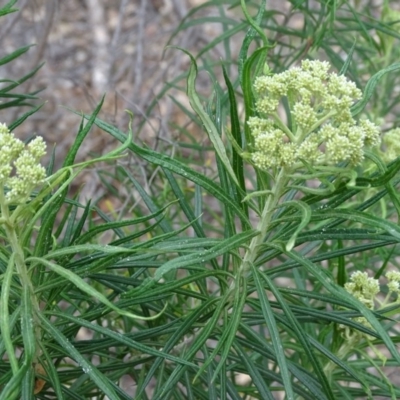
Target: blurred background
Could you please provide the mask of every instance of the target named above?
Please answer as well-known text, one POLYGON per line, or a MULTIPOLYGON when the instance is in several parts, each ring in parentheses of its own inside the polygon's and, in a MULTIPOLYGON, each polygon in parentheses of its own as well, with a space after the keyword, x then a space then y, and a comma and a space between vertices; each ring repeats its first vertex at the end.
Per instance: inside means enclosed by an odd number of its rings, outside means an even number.
MULTIPOLYGON (((65 108, 85 113, 91 113, 99 102, 103 94, 108 93, 100 117, 126 131, 129 119, 124 109, 132 111, 136 117, 135 122, 146 117, 152 129, 146 130, 149 136, 163 136, 169 128, 167 122, 179 117, 173 114, 172 102, 165 98, 158 102, 152 117, 144 116, 149 106, 167 82, 189 68, 189 58, 180 51, 173 49, 164 51, 170 37, 190 9, 204 2, 200 0, 71 0, 67 1, 19 0, 16 5, 21 11, 6 16, 0 29, 1 57, 23 46, 34 45, 29 51, 9 65, 2 67, 1 75, 18 79, 44 61, 44 66, 20 89, 32 92, 39 90, 37 104, 44 103, 43 107, 18 129, 18 135, 28 137, 33 134, 43 135, 50 146, 56 142, 58 154, 63 154, 73 141, 80 119, 65 108)), ((174 45, 196 52, 220 33, 220 24, 210 24, 204 27, 189 28, 184 35, 177 35, 173 40, 174 45)), ((107 135, 98 133, 89 137, 84 149, 98 154, 116 146, 107 135)), ((8 123, 16 119, 20 109, 10 109, 2 113, 1 121, 8 123)))
MULTIPOLYGON (((129 118, 126 109, 134 114, 134 133, 140 125, 140 139, 154 147, 160 140, 170 142, 179 137, 179 129, 187 123, 185 116, 175 105, 176 101, 189 107, 185 92, 184 73, 188 71, 190 65, 188 56, 177 49, 165 49, 174 32, 191 9, 206 2, 202 0, 68 0, 19 0, 15 5, 20 11, 3 17, 0 29, 0 57, 6 56, 22 46, 33 45, 26 53, 12 62, 0 67, 0 76, 18 80, 40 64, 45 63, 34 76, 17 89, 22 93, 35 93, 38 98, 30 103, 36 105, 43 104, 42 108, 16 129, 18 138, 26 139, 34 135, 44 136, 50 150, 56 145, 56 167, 60 166, 66 153, 73 142, 81 120, 73 111, 91 114, 104 94, 106 95, 100 118, 126 132, 128 128, 129 118), (180 76, 178 89, 168 88, 168 95, 158 95, 166 89, 165 84, 180 76)), ((210 23, 188 28, 174 36, 172 43, 195 54, 221 33, 221 23, 210 23)), ((77 158, 77 162, 102 154, 117 147, 119 143, 101 130, 94 128, 83 143, 77 158)), ((87 169, 77 182, 79 186, 84 183, 85 198, 102 195, 98 174, 87 169)), ((0 121, 6 123, 14 121, 23 113, 29 110, 29 106, 2 110, 0 121)), ((204 72, 198 79, 198 85, 210 86, 209 77, 204 72)), ((213 8, 205 8, 195 15, 208 17, 213 8)), ((219 61, 218 46, 211 50, 212 57, 219 61)))

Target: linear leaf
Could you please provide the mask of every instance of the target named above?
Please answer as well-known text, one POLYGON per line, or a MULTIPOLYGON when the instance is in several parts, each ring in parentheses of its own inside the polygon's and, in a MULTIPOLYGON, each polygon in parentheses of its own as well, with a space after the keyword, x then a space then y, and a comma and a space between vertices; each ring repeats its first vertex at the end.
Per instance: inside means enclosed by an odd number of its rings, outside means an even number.
POLYGON ((108 379, 74 347, 64 335, 43 315, 39 314, 38 316, 44 329, 49 333, 51 337, 59 343, 65 351, 67 355, 76 361, 82 369, 84 373, 88 374, 93 381, 104 394, 108 396, 110 400, 119 400, 119 397, 116 393, 112 385, 108 379))
POLYGON ((70 270, 63 267, 54 263, 50 262, 43 258, 31 257, 26 260, 31 261, 42 264, 51 270, 64 278, 68 280, 81 290, 91 297, 96 299, 107 307, 121 315, 136 319, 145 320, 149 320, 154 319, 161 315, 163 311, 162 311, 157 315, 149 317, 145 317, 137 315, 125 310, 123 310, 117 307, 111 302, 101 293, 95 289, 76 274, 70 270))
MULTIPOLYGON (((180 175, 204 188, 206 190, 213 196, 222 202, 233 210, 245 224, 247 228, 250 228, 250 224, 247 217, 244 213, 241 207, 234 202, 229 194, 222 191, 220 186, 209 179, 202 174, 198 173, 184 164, 164 154, 158 153, 151 150, 140 147, 132 142, 129 146, 130 150, 137 154, 152 164, 160 166, 180 175)), ((123 142, 126 140, 126 135, 124 134, 116 128, 96 118, 96 125, 117 139, 123 142)))
POLYGON ((372 95, 380 79, 385 75, 390 72, 396 71, 400 69, 400 63, 395 63, 381 70, 371 77, 368 82, 364 90, 363 98, 358 102, 351 108, 352 115, 355 116, 361 112, 364 109, 372 95))
POLYGON ((154 275, 154 281, 159 281, 165 273, 175 269, 182 268, 192 265, 203 263, 234 249, 244 244, 253 237, 259 234, 258 231, 250 230, 252 231, 247 231, 226 239, 209 249, 194 254, 186 255, 177 258, 166 262, 162 267, 158 268, 154 275))
POLYGON ((197 75, 197 65, 195 60, 189 52, 181 49, 181 50, 190 57, 191 64, 187 81, 188 86, 187 89, 187 93, 189 97, 190 104, 201 120, 205 128, 209 138, 213 145, 216 153, 220 159, 229 175, 235 184, 240 187, 240 185, 230 163, 230 162, 226 153, 226 146, 222 141, 221 137, 216 127, 208 114, 204 111, 199 97, 196 92, 195 83, 197 75))
POLYGON ((294 400, 295 398, 292 385, 292 381, 291 379, 284 349, 280 336, 278 328, 271 305, 259 278, 255 267, 252 263, 251 265, 253 272, 253 278, 256 286, 264 320, 269 331, 276 359, 279 366, 285 392, 288 400, 294 400))
POLYGON ((341 287, 333 283, 331 278, 326 271, 319 267, 303 256, 293 251, 288 252, 281 246, 271 243, 265 244, 280 251, 303 266, 330 292, 337 297, 345 299, 348 303, 363 315, 380 336, 394 358, 400 363, 400 356, 392 340, 372 312, 364 305, 341 287))

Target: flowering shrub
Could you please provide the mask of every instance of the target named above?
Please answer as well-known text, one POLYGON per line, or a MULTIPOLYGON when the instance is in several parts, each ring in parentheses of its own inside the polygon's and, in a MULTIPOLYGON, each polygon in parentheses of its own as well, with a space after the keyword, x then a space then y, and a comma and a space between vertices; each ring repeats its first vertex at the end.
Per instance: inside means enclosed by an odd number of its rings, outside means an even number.
MULTIPOLYGON (((11 133, 32 111, 0 129, 0 400, 37 399, 242 399, 247 398, 300 400, 400 397, 400 386, 388 368, 400 368, 398 347, 400 272, 387 272, 387 296, 382 298, 378 281, 367 276, 365 268, 379 275, 396 267, 400 254, 400 202, 398 195, 400 166, 395 127, 382 139, 391 162, 386 166, 383 152, 368 149, 380 143, 380 129, 366 117, 382 122, 399 101, 398 92, 374 90, 378 83, 393 89, 400 64, 392 64, 397 48, 390 26, 366 18, 370 9, 339 2, 332 7, 325 1, 289 1, 292 7, 284 18, 300 13, 315 38, 305 38, 304 30, 290 29, 283 36, 280 12, 266 12, 266 0, 262 0, 257 15, 252 19, 244 1, 240 2, 246 21, 234 22, 218 2, 224 34, 223 38, 227 61, 223 66, 224 86, 214 81, 215 94, 206 105, 196 89, 197 65, 212 73, 210 58, 193 57, 187 77, 187 94, 196 117, 178 97, 171 96, 191 122, 176 129, 184 138, 159 140, 156 146, 138 144, 142 125, 153 121, 151 112, 160 94, 135 125, 133 118, 126 133, 99 118, 102 101, 91 115, 83 115, 76 137, 59 170, 52 171, 54 157, 46 169, 39 163, 47 148, 40 137, 26 145, 11 133), (94 124, 122 144, 106 155, 77 164, 76 154, 94 124), (96 170, 105 188, 104 195, 83 202, 73 182, 81 171, 97 162, 96 170), (246 29, 236 75, 230 44, 237 27, 246 29), (335 27, 341 23, 343 8, 350 13, 343 25, 359 35, 356 46, 335 27), (267 60, 272 70, 297 64, 281 73, 259 75, 267 60), (252 42, 265 44, 247 56, 252 42), (331 64, 344 71, 342 76, 330 71, 331 64), (276 43, 274 50, 269 46, 266 30, 276 43), (330 58, 330 62, 304 59, 310 57, 330 58), (377 53, 375 61, 364 58, 377 53), (343 75, 353 76, 354 84, 343 75), (189 132, 196 123, 200 129, 189 132)), ((8 98, 16 83, 3 79, 0 97, 8 98)), ((184 87, 175 80, 164 87, 161 93, 184 87)), ((13 0, 0 10, 0 16, 12 11, 13 0)), ((9 106, 26 103, 19 93, 9 106)), ((182 23, 181 30, 208 18, 182 23)), ((199 5, 198 12, 214 5, 212 1, 199 5)), ((0 66, 20 53, 1 59, 0 66)), ((218 43, 207 44, 205 51, 218 43)))

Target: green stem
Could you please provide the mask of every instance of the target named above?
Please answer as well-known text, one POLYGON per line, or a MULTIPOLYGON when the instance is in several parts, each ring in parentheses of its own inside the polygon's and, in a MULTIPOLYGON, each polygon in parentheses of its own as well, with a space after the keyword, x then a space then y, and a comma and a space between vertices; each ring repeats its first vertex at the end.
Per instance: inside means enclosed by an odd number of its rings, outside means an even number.
POLYGON ((251 266, 255 261, 258 256, 258 247, 262 244, 267 233, 274 212, 285 190, 285 186, 287 183, 289 172, 286 168, 282 168, 279 173, 275 181, 275 185, 272 189, 264 207, 259 221, 255 229, 260 233, 252 239, 248 248, 244 256, 235 280, 231 286, 232 291, 235 289, 236 283, 240 282, 240 279, 248 274, 251 268, 251 266))
MULTIPOLYGON (((29 291, 29 295, 33 309, 32 319, 34 323, 34 326, 38 327, 37 318, 37 313, 40 312, 39 304, 35 295, 33 286, 27 270, 23 248, 18 238, 17 231, 17 227, 10 212, 4 195, 4 191, 0 190, 0 205, 2 221, 8 242, 11 248, 12 260, 14 266, 10 264, 9 268, 12 268, 12 274, 15 266, 17 274, 18 274, 23 291, 25 290, 29 291)), ((35 335, 38 340, 41 330, 35 329, 35 335)), ((9 357, 13 357, 10 354, 9 357)))
MULTIPOLYGON (((340 360, 345 360, 345 358, 354 347, 356 344, 357 346, 357 340, 352 339, 350 338, 340 347, 336 355, 340 360)), ((333 371, 337 368, 337 364, 332 361, 329 361, 324 367, 323 369, 325 374, 328 378, 328 379, 332 378, 333 371)))
POLYGON ((302 135, 297 138, 297 142, 298 144, 302 143, 307 136, 328 120, 333 117, 337 114, 337 111, 333 110, 331 110, 328 112, 323 116, 313 125, 307 130, 302 133, 302 135))
POLYGON ((2 338, 4 345, 4 347, 8 355, 8 359, 11 366, 11 369, 14 375, 18 373, 18 361, 15 354, 15 350, 12 342, 11 333, 12 327, 10 323, 9 308, 8 304, 11 284, 12 279, 14 270, 14 258, 11 254, 7 268, 2 280, 1 287, 0 312, 0 326, 2 338))
POLYGON ((281 120, 277 112, 275 112, 275 113, 271 115, 274 121, 278 127, 280 129, 287 135, 291 142, 296 142, 296 138, 292 131, 288 128, 286 124, 281 120))

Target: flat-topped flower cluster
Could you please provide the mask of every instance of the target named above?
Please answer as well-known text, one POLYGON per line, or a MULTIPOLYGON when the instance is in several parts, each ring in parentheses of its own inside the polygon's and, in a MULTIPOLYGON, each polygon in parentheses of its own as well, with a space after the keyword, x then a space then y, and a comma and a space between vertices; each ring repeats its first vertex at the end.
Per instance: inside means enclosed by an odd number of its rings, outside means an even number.
MULTIPOLYGON (((368 308, 372 310, 378 309, 379 310, 392 305, 400 303, 400 271, 390 271, 386 273, 388 292, 384 300, 381 300, 377 297, 381 290, 380 285, 378 280, 368 276, 368 272, 356 271, 350 276, 350 280, 346 283, 344 287, 352 296, 356 298, 368 308), (394 300, 391 298, 395 296, 394 300)), ((347 326, 341 325, 341 327, 345 333, 345 337, 349 338, 354 335, 361 336, 365 336, 368 340, 373 338, 361 332, 353 330, 347 326)), ((371 326, 365 317, 356 317, 355 321, 364 325, 369 328, 371 328, 371 326)))
POLYGON ((6 125, 0 123, 0 184, 7 203, 21 203, 26 201, 30 195, 33 189, 44 181, 46 177, 46 172, 44 167, 40 164, 40 160, 46 153, 46 145, 42 137, 36 137, 27 145, 17 138, 11 133, 6 125))
POLYGON ((361 91, 350 81, 343 76, 328 72, 331 65, 327 62, 306 60, 299 66, 278 74, 256 77, 254 88, 257 95, 256 108, 259 116, 250 118, 248 124, 254 139, 254 151, 251 159, 257 167, 266 170, 270 168, 287 166, 293 167, 303 161, 315 165, 333 165, 344 161, 356 166, 364 159, 364 146, 377 146, 380 142, 380 129, 369 120, 364 119, 357 122, 352 116, 350 109, 354 102, 362 97, 361 91), (290 129, 279 115, 278 109, 284 96, 288 101, 291 123, 290 129))

